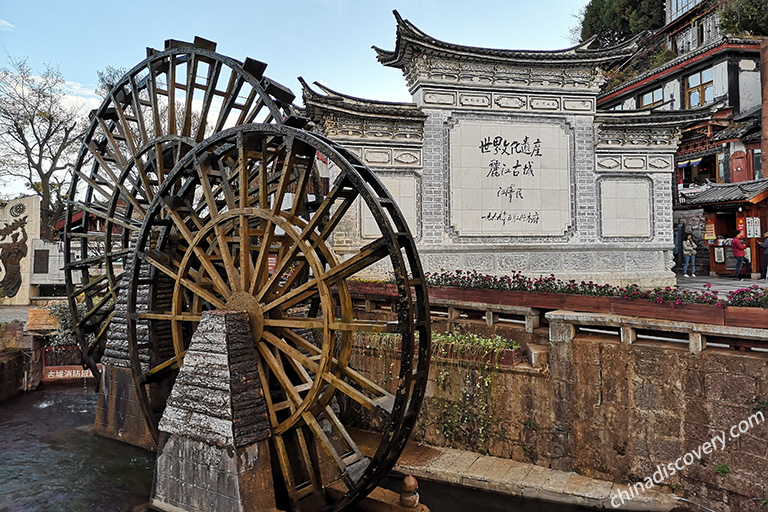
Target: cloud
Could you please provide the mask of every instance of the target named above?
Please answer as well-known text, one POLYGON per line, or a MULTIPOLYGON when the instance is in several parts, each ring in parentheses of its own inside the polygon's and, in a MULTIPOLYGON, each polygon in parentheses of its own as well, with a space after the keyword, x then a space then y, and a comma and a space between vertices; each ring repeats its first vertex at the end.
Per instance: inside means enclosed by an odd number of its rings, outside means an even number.
POLYGON ((11 31, 16 28, 15 27, 14 25, 5 20, 1 19, 0 20, 0 31, 11 31))
POLYGON ((88 87, 78 82, 66 81, 65 86, 66 90, 65 101, 67 104, 76 106, 86 111, 97 108, 101 105, 102 101, 101 97, 94 93, 94 86, 88 87))

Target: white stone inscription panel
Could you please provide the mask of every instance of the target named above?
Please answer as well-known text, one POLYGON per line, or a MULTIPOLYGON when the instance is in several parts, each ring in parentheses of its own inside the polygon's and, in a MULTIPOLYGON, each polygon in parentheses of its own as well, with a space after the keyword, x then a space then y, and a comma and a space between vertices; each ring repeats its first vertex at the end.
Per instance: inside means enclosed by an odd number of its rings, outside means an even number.
POLYGON ((571 211, 570 140, 564 128, 556 124, 500 122, 461 119, 450 132, 450 154, 451 160, 450 179, 452 224, 461 236, 533 236, 537 235, 562 236, 572 224, 571 211))
POLYGON ((643 180, 602 180, 600 185, 601 197, 602 237, 646 237, 651 235, 650 182, 643 180))

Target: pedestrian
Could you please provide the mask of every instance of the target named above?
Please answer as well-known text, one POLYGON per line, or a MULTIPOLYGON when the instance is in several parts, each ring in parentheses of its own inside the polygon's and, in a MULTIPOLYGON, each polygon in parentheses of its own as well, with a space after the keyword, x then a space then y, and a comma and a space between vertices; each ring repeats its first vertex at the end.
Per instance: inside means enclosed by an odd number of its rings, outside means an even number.
POLYGON ((736 260, 735 269, 733 277, 734 279, 741 280, 740 273, 744 260, 746 245, 740 240, 743 236, 743 232, 737 229, 731 242, 732 253, 736 260))
POLYGON ((688 234, 682 245, 684 258, 684 277, 689 277, 688 270, 690 263, 691 273, 691 277, 696 277, 695 272, 695 259, 697 246, 693 240, 692 234, 688 234))
POLYGON ((764 241, 759 245, 762 249, 761 254, 761 279, 766 279, 768 275, 767 271, 768 269, 768 230, 763 235, 764 241))

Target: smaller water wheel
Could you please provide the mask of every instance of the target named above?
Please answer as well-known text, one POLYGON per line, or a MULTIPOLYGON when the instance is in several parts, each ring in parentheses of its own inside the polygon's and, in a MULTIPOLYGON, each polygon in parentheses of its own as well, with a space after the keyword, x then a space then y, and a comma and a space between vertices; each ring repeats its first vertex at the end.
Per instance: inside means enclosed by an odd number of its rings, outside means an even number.
POLYGON ((258 124, 232 128, 206 139, 182 157, 159 188, 147 210, 137 243, 129 292, 129 336, 134 377, 141 402, 155 436, 165 397, 161 390, 171 387, 203 311, 214 309, 247 310, 259 358, 258 369, 265 395, 276 456, 275 481, 283 481, 287 501, 291 510, 344 510, 371 491, 394 465, 414 425, 426 389, 430 352, 430 322, 425 280, 411 234, 395 202, 374 174, 349 152, 317 134, 289 127, 258 124), (373 321, 354 308, 347 281, 359 272, 373 268, 391 267, 399 295, 394 322, 373 321), (353 345, 357 336, 375 332, 388 336, 401 357, 394 374, 366 372, 354 368, 353 345), (375 220, 380 236, 344 259, 333 250, 339 228, 368 215, 375 220), (343 415, 339 404, 367 409, 380 432, 374 455, 364 456, 348 426, 355 414, 343 415), (346 491, 340 501, 329 500, 324 488, 332 481, 342 482, 346 491), (323 176, 327 162, 334 167, 335 181, 329 185, 323 176))
POLYGON ((232 126, 255 122, 280 125, 295 119, 292 92, 262 75, 267 65, 249 58, 242 62, 215 52, 216 43, 197 38, 194 44, 168 40, 164 51, 148 50, 148 57, 132 69, 114 85, 99 109, 94 111, 77 160, 69 194, 64 237, 66 285, 75 332, 86 363, 98 380, 99 373, 97 365, 103 354, 120 289, 124 287, 123 279, 126 257, 131 251, 131 241, 141 228, 147 209, 164 179, 180 159, 197 143, 232 126))

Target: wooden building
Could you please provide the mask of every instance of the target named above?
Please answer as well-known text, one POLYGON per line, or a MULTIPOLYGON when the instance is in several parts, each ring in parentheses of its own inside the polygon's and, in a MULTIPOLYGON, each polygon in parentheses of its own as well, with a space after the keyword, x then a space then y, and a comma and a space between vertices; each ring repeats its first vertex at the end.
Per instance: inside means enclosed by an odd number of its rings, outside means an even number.
POLYGON ((735 267, 735 261, 729 243, 737 229, 745 232, 747 249, 746 255, 751 264, 742 266, 741 274, 745 277, 759 275, 761 252, 759 245, 763 239, 762 235, 768 228, 768 178, 724 184, 716 183, 707 184, 700 192, 685 198, 685 208, 699 208, 703 210, 705 219, 705 230, 702 242, 708 248, 710 271, 717 274, 733 274, 735 267))

